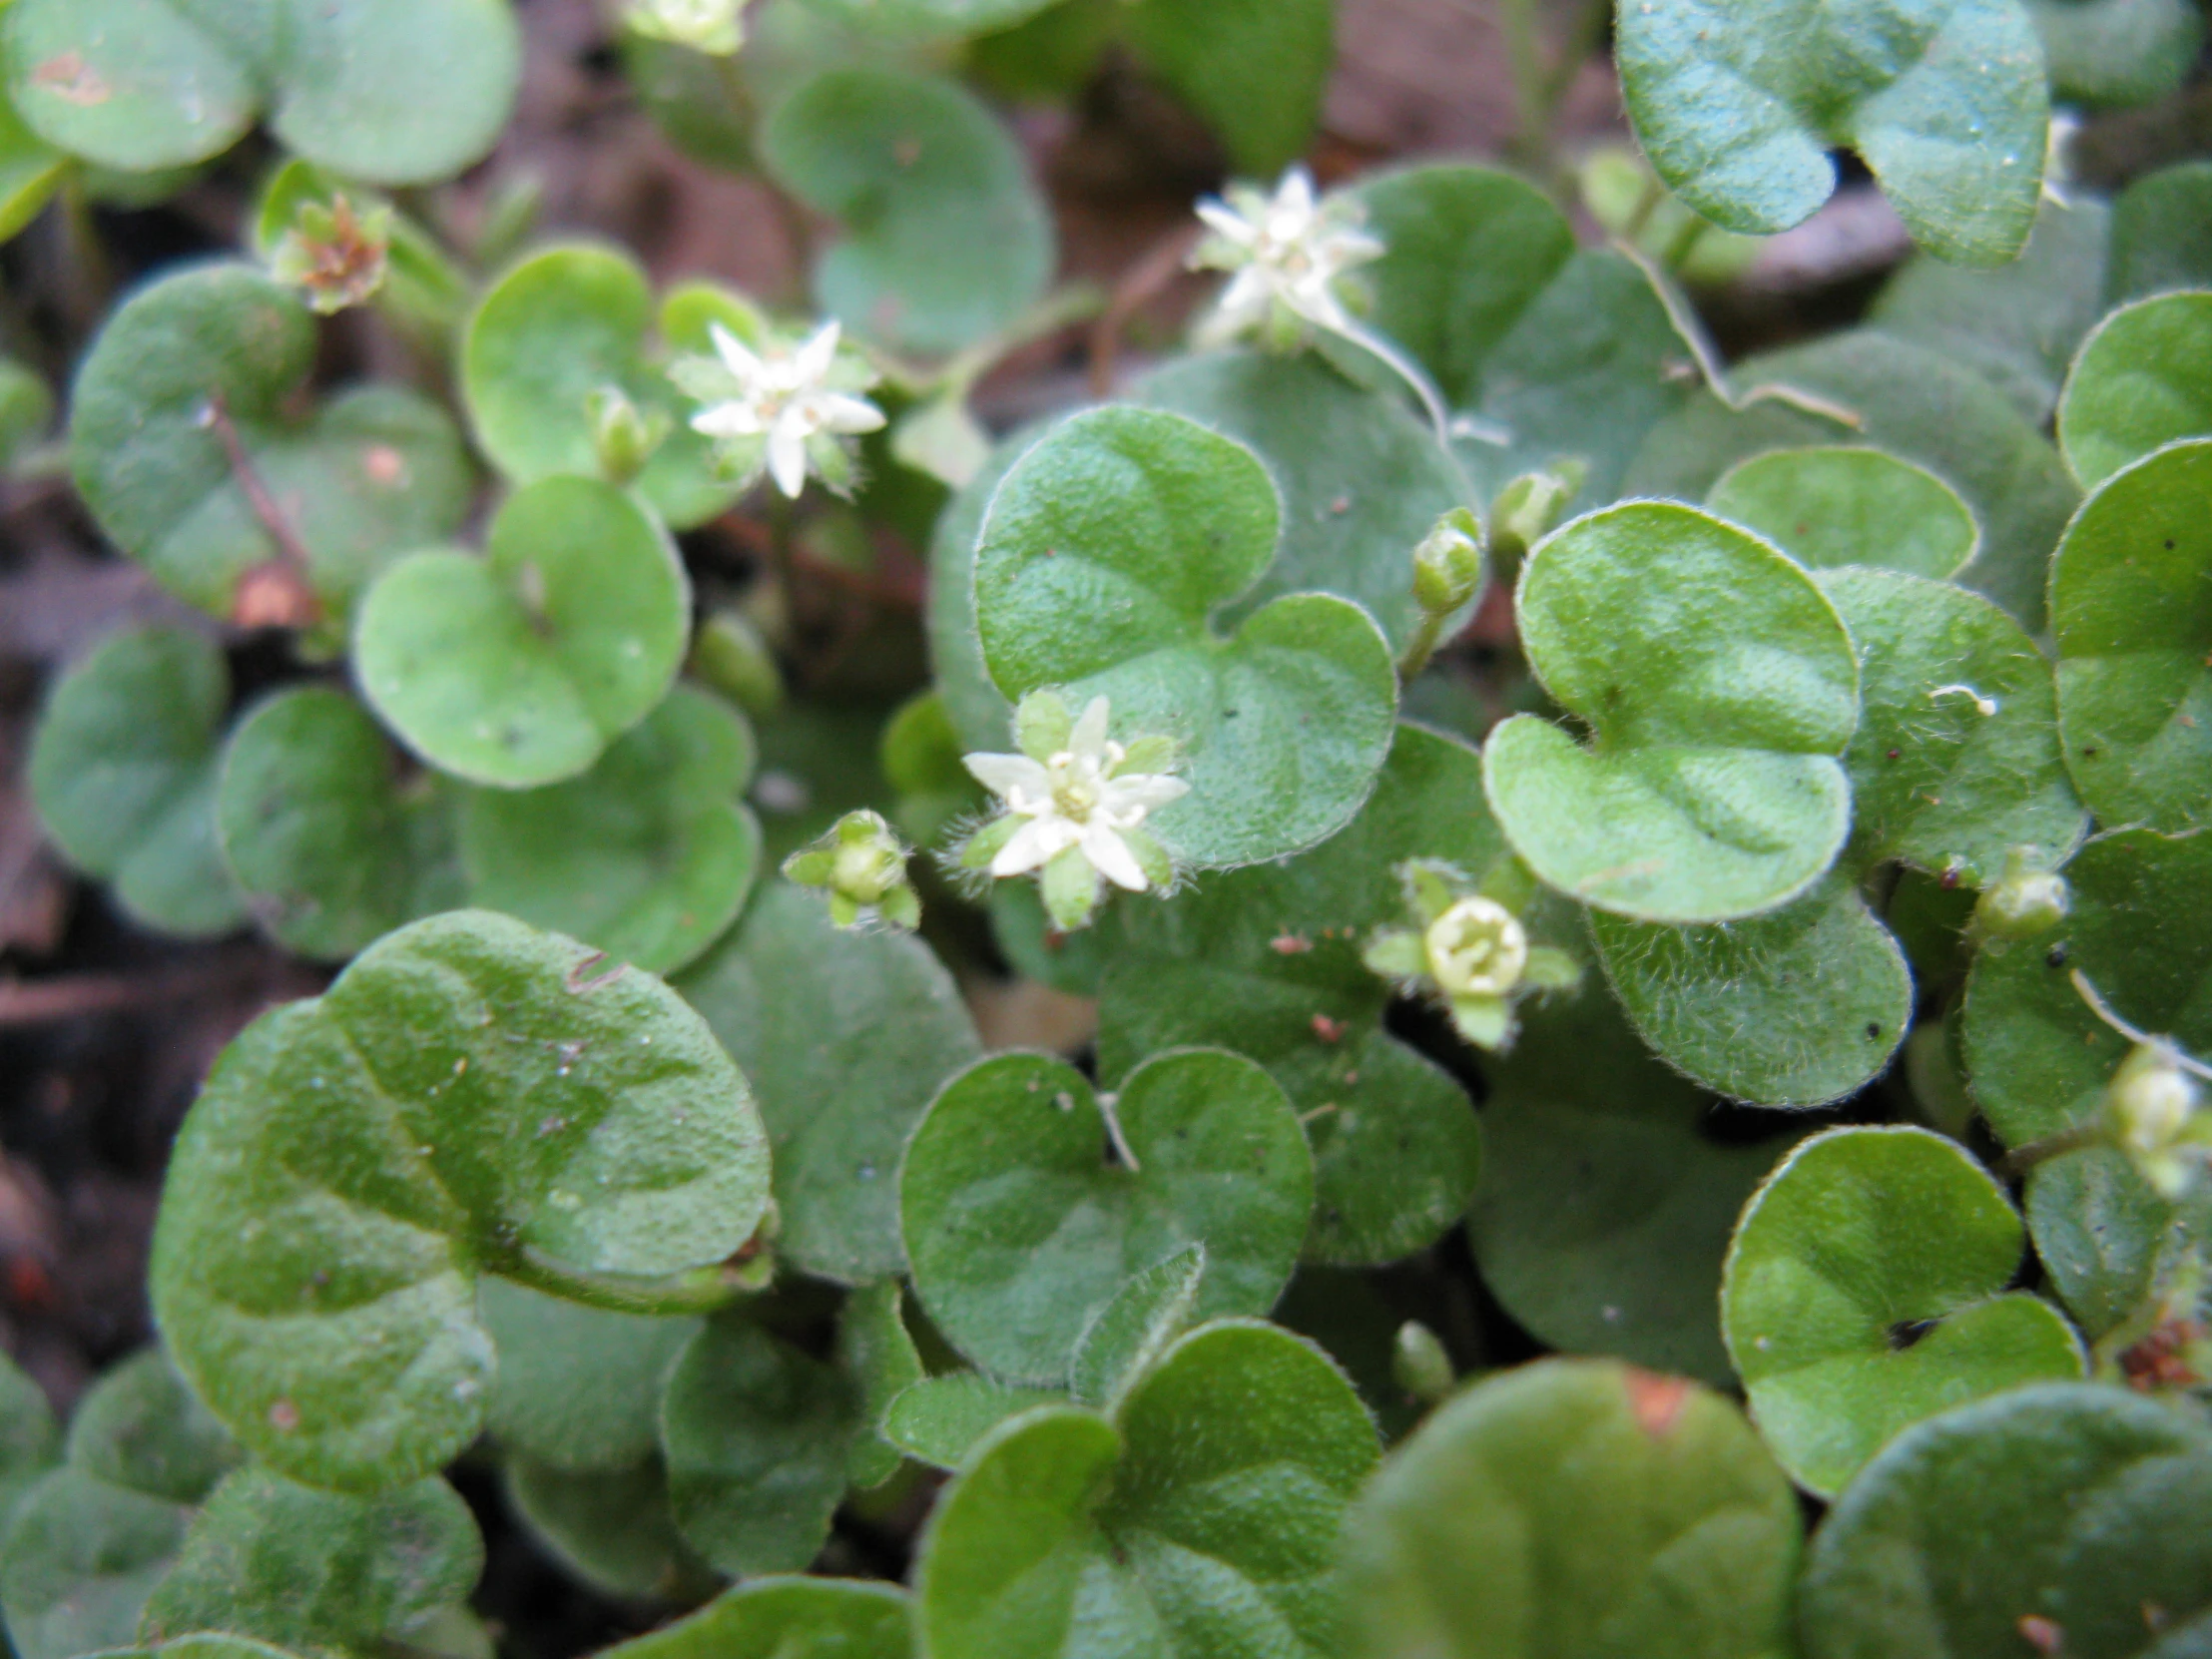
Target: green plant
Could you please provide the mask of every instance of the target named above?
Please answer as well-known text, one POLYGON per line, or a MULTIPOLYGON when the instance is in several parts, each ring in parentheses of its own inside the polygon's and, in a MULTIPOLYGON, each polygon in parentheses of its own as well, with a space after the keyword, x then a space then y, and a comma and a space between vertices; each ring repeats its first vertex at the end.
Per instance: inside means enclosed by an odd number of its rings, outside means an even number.
MULTIPOLYGON (((455 1462, 496 1470, 500 1510, 592 1589, 686 1613, 616 1657, 1058 1659, 2182 1656, 2212 1635, 2212 171, 2149 170, 2111 202, 2066 181, 2050 103, 2147 104, 2182 85, 2202 31, 2182 0, 1623 0, 1614 49, 1642 148, 1564 165, 1550 137, 1594 4, 1552 61, 1527 0, 1504 0, 1530 179, 1460 162, 1390 168, 1323 192, 1303 167, 1331 50, 1327 0, 629 0, 617 20, 630 81, 677 144, 751 177, 821 249, 798 297, 652 280, 630 250, 463 223, 446 183, 491 150, 520 75, 506 0, 13 0, 0 10, 0 232, 129 188, 159 196, 264 124, 279 148, 236 255, 154 272, 101 321, 72 382, 67 467, 100 530, 209 625, 143 625, 102 639, 51 688, 27 771, 50 839, 143 927, 198 938, 252 926, 335 976, 236 1037, 178 1133, 153 1248, 155 1347, 103 1377, 63 1433, 27 1380, 0 1369, 0 1606, 21 1659, 491 1653, 470 1599, 485 1548, 455 1462), (1114 51, 1186 101, 1250 182, 1204 204, 1189 263, 1227 278, 1191 336, 1102 403, 994 434, 976 389, 1013 352, 1122 303, 1054 280, 1054 215, 991 95, 1063 97, 1114 51), (1858 152, 1920 246, 1856 325, 1724 365, 1682 286, 1728 281, 1836 189, 1835 147, 1858 152), (984 1048, 976 987, 1013 976, 1073 997, 1095 1022, 1060 1052, 984 1048), (316 365, 337 312, 387 342, 388 376, 333 389, 316 365), (226 642, 274 633, 284 667, 237 710, 226 642), (1579 185, 1613 241, 1583 248, 1555 193, 1579 185), (878 600, 925 551, 925 613, 878 600)), ((47 389, 12 364, 0 392, 7 464, 36 469, 47 389)))

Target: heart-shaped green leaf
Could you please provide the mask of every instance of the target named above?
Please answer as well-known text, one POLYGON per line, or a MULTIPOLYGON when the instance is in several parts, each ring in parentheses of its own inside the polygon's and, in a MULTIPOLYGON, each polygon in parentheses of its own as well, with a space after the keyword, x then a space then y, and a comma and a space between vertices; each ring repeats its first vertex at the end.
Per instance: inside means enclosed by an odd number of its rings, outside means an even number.
POLYGON ((1358 1613, 1362 1639, 1350 1650, 1368 1659, 1568 1659, 1601 1654, 1663 1654, 1708 1659, 1788 1651, 1791 1590, 1800 1548, 1801 1521, 1787 1481, 1732 1403, 1694 1383, 1610 1363, 1550 1361, 1495 1376, 1444 1405, 1386 1461, 1347 1524, 1349 1600, 1358 1613))
POLYGON ((703 953, 737 916, 758 872, 761 837, 757 821, 738 801, 755 768, 752 730, 736 710, 708 691, 680 685, 651 715, 612 743, 587 774, 537 791, 469 791, 459 817, 459 846, 473 901, 589 943, 655 973, 671 973, 703 953))
POLYGON ((1531 1013, 1511 1053, 1498 1066, 1482 1114, 1484 1169, 1468 1219, 1468 1237, 1485 1284, 1518 1323, 1546 1344, 1567 1352, 1609 1355, 1726 1386, 1734 1381, 1716 1318, 1722 1262, 1742 1205, 1787 1147, 1789 1136, 1729 1145, 1709 1135, 1709 1099, 1644 1055, 1606 998, 1592 987, 1575 1000, 1531 1013))
POLYGON ((1259 457, 1282 492, 1283 539, 1274 563, 1215 620, 1232 628, 1267 603, 1289 593, 1326 591, 1359 604, 1379 621, 1394 650, 1402 651, 1423 621, 1412 587, 1412 551, 1459 498, 1460 488, 1432 435, 1401 408, 1400 399, 1365 390, 1349 381, 1312 353, 1294 357, 1234 351, 1185 360, 1147 376, 1131 389, 1131 400, 1179 413, 1246 445, 1259 457))
POLYGON ((2024 1383, 2080 1376, 2083 1362, 2078 1340, 2060 1315, 2032 1294, 2005 1291, 2018 1269, 2025 1239, 2020 1219, 1997 1184, 1954 1142, 1918 1128, 1844 1128, 1816 1136, 1793 1151, 1746 1208, 1729 1255, 1722 1292, 1723 1331, 1761 1431, 1793 1478, 1816 1494, 1832 1495, 1905 1426, 1961 1402, 2024 1383))
POLYGON ((0 1551, 0 1597, 10 1642, 19 1659, 78 1659, 81 1655, 129 1647, 135 1642, 145 1602, 173 1567, 193 1513, 188 1506, 116 1486, 67 1464, 49 1473, 25 1494, 15 1511, 0 1551))
POLYGON ((436 767, 472 782, 502 789, 531 788, 579 776, 591 767, 614 739, 641 722, 665 698, 680 665, 689 623, 689 580, 665 529, 626 493, 594 480, 555 476, 510 495, 492 523, 484 556, 439 550, 412 554, 383 573, 361 603, 354 641, 356 675, 371 706, 413 750, 436 767))
POLYGON ((1134 0, 1119 19, 1125 38, 1147 67, 1208 122, 1221 138, 1233 165, 1244 174, 1272 176, 1305 154, 1320 118, 1335 55, 1333 0, 1134 0))
POLYGON ((1131 1072, 1111 1099, 1111 1121, 1084 1076, 1057 1060, 1021 1052, 985 1059, 945 1086, 912 1136, 899 1181, 902 1226, 916 1291, 933 1324, 963 1354, 1006 1381, 1061 1384, 1078 1337, 1129 1276, 1196 1242, 1207 1248, 1206 1269, 1195 1307, 1199 1317, 1268 1311, 1290 1278, 1313 1206, 1313 1165, 1300 1124, 1278 1086, 1253 1062, 1216 1049, 1165 1053, 1131 1072))
POLYGON ((669 989, 641 972, 604 968, 597 952, 491 913, 469 911, 412 924, 360 955, 323 997, 265 1014, 224 1053, 179 1137, 156 1230, 152 1276, 155 1311, 182 1372, 236 1435, 278 1470, 335 1487, 385 1489, 441 1465, 481 1428, 494 1353, 475 1311, 475 1274, 651 1276, 721 1263, 750 1238, 768 1205, 767 1141, 743 1079, 701 1020, 669 989))
POLYGON ((2200 1643, 2212 1597, 2212 1436, 2187 1416, 2118 1388, 2076 1383, 2033 1386, 1960 1407, 1902 1434, 1845 1493, 1814 1540, 1802 1585, 1799 1625, 1808 1659, 1951 1659, 2017 1653, 2046 1641, 2071 1659, 2180 1659, 2200 1643))
POLYGON ((157 1347, 143 1351, 105 1374, 79 1403, 70 1424, 65 1458, 72 1466, 111 1484, 183 1504, 199 1504, 243 1455, 235 1439, 194 1396, 165 1354, 157 1347))
POLYGON ((1339 1518, 1376 1459, 1375 1430, 1352 1387, 1326 1357, 1303 1340, 1255 1321, 1208 1325, 1182 1339, 1127 1395, 1111 1417, 1073 1406, 1039 1408, 1013 1418, 984 1441, 941 1501, 925 1539, 915 1579, 921 1639, 928 1652, 1032 1659, 1089 1651, 1155 1659, 1188 1653, 1267 1653, 1289 1659, 1332 1659, 1342 1651, 1343 1625, 1334 1557, 1339 1518))
POLYGON ((2101 822, 2179 831, 2212 824, 2212 438, 2172 444, 2114 474, 2085 502, 2061 541, 2051 571, 2051 624, 2057 640, 2058 709, 2066 759, 2080 797, 2101 822))
POLYGON ((585 1307, 496 1278, 478 1286, 478 1316, 499 1357, 488 1405, 488 1428, 505 1446, 558 1469, 602 1471, 635 1467, 658 1450, 658 1408, 662 1385, 678 1357, 701 1328, 693 1318, 653 1318, 585 1307))
POLYGON ((113 633, 57 682, 36 728, 27 770, 31 797, 49 836, 74 866, 109 881, 126 913, 157 929, 194 937, 226 932, 245 919, 246 902, 224 865, 217 839, 218 735, 231 692, 228 668, 219 647, 199 634, 174 626, 152 626, 113 633))
POLYGON ((2080 347, 2058 408, 2058 438, 2068 464, 2083 487, 2093 489, 2124 468, 2174 440, 2212 435, 2212 291, 2170 292, 2127 305, 2107 316, 2080 347))
MULTIPOLYGON (((359 590, 396 551, 437 540, 459 527, 470 505, 471 476, 456 427, 437 405, 391 385, 344 392, 302 420, 294 409, 316 356, 316 328, 307 307, 290 292, 249 267, 219 263, 164 277, 132 295, 109 319, 78 372, 72 399, 71 460, 78 487, 105 531, 172 591, 210 613, 253 623, 341 623, 359 590)), ((7 22, 20 24, 26 9, 10 7, 7 22)))
POLYGON ((1592 729, 1591 747, 1538 718, 1516 715, 1494 730, 1483 757, 1488 801, 1512 846, 1545 882, 1574 898, 1637 920, 1715 922, 1771 909, 1810 887, 1836 856, 1850 824, 1849 786, 1838 760, 1858 721, 1858 670, 1844 625, 1805 570, 1764 541, 1693 508, 1639 501, 1585 516, 1553 534, 1532 553, 1516 596, 1522 639, 1532 667, 1556 700, 1592 729))
POLYGON ((1262 464, 1242 445, 1175 414, 1113 406, 1072 417, 1021 456, 993 494, 974 555, 977 614, 985 662, 999 691, 1012 700, 1042 686, 1065 686, 1073 706, 1094 695, 1109 696, 1123 730, 1174 737, 1182 747, 1190 793, 1148 822, 1164 842, 1196 866, 1226 867, 1296 852, 1339 830, 1363 803, 1387 752, 1396 691, 1388 645, 1374 620, 1352 603, 1322 594, 1285 595, 1251 615, 1226 640, 1212 629, 1213 616, 1260 580, 1276 553, 1281 504, 1262 464))
POLYGON ((1914 1003, 1911 970, 1894 936, 1870 911, 1855 881, 1833 871, 1808 893, 1775 911, 1729 923, 1676 928, 1591 911, 1590 932, 1609 980, 1645 1040, 1670 1064, 1719 1093, 1758 1105, 1788 1108, 1817 1107, 1855 1093, 1885 1069, 1911 1023, 1914 1003))
POLYGON ((2097 1341, 2152 1306, 2163 1291, 2184 1286, 2212 1234, 2212 1190, 2196 1182, 2175 1202, 2159 1196, 2119 1148, 2090 1147, 2041 1162, 2029 1173, 2025 1205, 2031 1237, 2056 1293, 2090 1340, 2097 1341))
POLYGON ((1625 486, 1629 492, 1700 501, 1731 463, 1773 448, 1864 442, 1916 462, 1954 486, 1984 532, 1981 554, 1961 576, 1962 584, 1993 599, 2032 633, 2042 627, 2048 557, 2080 495, 2054 448, 1984 377, 1916 343, 1863 327, 1806 345, 1749 358, 1731 369, 1739 386, 1780 385, 1814 393, 1857 415, 1857 431, 1770 399, 1736 410, 1706 390, 1690 396, 1679 412, 1651 428, 1629 470, 1625 486))
POLYGON ((1710 511, 1760 533, 1810 569, 1847 565, 1878 566, 1942 580, 1970 563, 1979 547, 1980 533, 1971 511, 1947 483, 1920 466, 1877 449, 1827 446, 1769 451, 1736 464, 1716 482, 1705 503, 1710 511))
POLYGON ((1315 1215, 1304 1251, 1310 1260, 1366 1264, 1395 1261, 1434 1242, 1464 1211, 1480 1166, 1481 1141, 1464 1092, 1447 1073, 1383 1028, 1391 987, 1360 961, 1360 945, 1373 928, 1405 920, 1396 866, 1413 857, 1439 858, 1477 875, 1503 854, 1503 841, 1483 802, 1477 753, 1454 740, 1401 724, 1374 794, 1345 831, 1297 859, 1219 874, 1161 904, 1125 909, 1111 967, 1100 987, 1099 1074, 1114 1082, 1151 1053, 1189 1043, 1226 1047, 1266 1065, 1304 1120, 1315 1159, 1315 1215))
POLYGON ((1007 1419, 1038 1406, 1068 1403, 1068 1396, 1060 1391, 1001 1383, 974 1372, 958 1372, 917 1381, 893 1400, 883 1422, 886 1435, 908 1455, 945 1470, 958 1470, 985 1436, 1007 1419))
POLYGON ((603 1650, 607 1659, 909 1659, 913 1646, 907 1595, 897 1586, 873 1580, 768 1576, 734 1587, 689 1616, 645 1635, 603 1650))
POLYGON ((279 691, 242 719, 225 748, 215 808, 223 854, 259 920, 288 949, 312 957, 343 960, 394 927, 462 902, 465 887, 453 844, 453 798, 432 776, 404 779, 397 754, 367 712, 351 697, 332 688, 311 686, 279 691))
POLYGON ((2203 14, 2186 0, 2028 0, 2047 63, 2054 98, 2076 105, 2130 107, 2154 103, 2180 88, 2204 39, 2203 14))
POLYGON ((929 352, 958 350, 1008 327, 1038 300, 1051 276, 1055 256, 1051 223, 1013 139, 985 106, 951 80, 899 70, 855 67, 830 70, 803 84, 775 108, 761 134, 762 158, 777 182, 808 205, 844 223, 847 236, 817 265, 814 290, 822 307, 866 335, 902 349, 929 352))
POLYGON ((2212 287, 2212 161, 2195 161, 2153 172, 2131 183, 2113 204, 2107 296, 2114 301, 2125 301, 2175 289, 2212 287))
POLYGON ((823 1548, 833 1511, 845 1492, 848 1449, 857 1425, 856 1403, 842 1375, 743 1319, 727 1316, 709 1323, 688 1346, 670 1374, 661 1405, 661 1432, 672 1510, 681 1536, 713 1567, 732 1576, 803 1570, 823 1548))
POLYGON ((373 1498, 303 1488, 256 1465, 229 1475, 194 1520, 176 1565, 147 1603, 140 1638, 156 1642, 199 1631, 230 1632, 304 1651, 357 1648, 404 1640, 424 1619, 467 1598, 483 1566, 483 1543, 467 1505, 443 1479, 427 1478, 373 1498))
MULTIPOLYGON (((644 272, 625 253, 589 246, 564 246, 537 252, 511 269, 489 289, 466 325, 460 355, 461 386, 477 442, 501 473, 519 485, 562 474, 598 477, 603 474, 590 405, 594 395, 612 387, 649 415, 668 419, 670 428, 635 481, 640 494, 676 529, 690 529, 724 512, 740 491, 715 475, 711 442, 688 426, 689 410, 647 344, 655 323, 653 298, 644 272)), ((702 293, 734 305, 731 297, 696 288, 675 290, 661 309, 658 330, 673 347, 702 352, 709 348, 702 293)))
POLYGON ((451 177, 483 156, 506 123, 520 75, 520 35, 505 0, 24 0, 0 26, 11 101, 46 141, 104 167, 139 173, 206 160, 229 148, 261 114, 288 149, 349 176, 387 184, 427 183, 451 177))
POLYGON ((1622 11, 1616 48, 1628 108, 1646 153, 1662 179, 1698 213, 1730 230, 1774 234, 1804 222, 1828 200, 1838 181, 1830 150, 1847 147, 1863 155, 1917 242, 1948 262, 1981 267, 2001 265, 2017 255, 2033 227, 2042 180, 2048 107, 2042 56, 2033 26, 2016 0, 1938 0, 1903 11, 1880 0, 1841 0, 1817 7, 1807 0, 1694 0, 1622 11))
POLYGON ((2076 844, 2087 828, 2060 752, 2051 665, 2021 629, 1992 603, 1944 584, 1891 571, 1852 569, 1823 572, 1819 582, 1843 618, 1860 651, 1862 720, 1844 759, 1852 784, 1856 824, 1841 866, 1859 875, 1888 859, 1984 887, 1999 877, 2009 849, 2031 845, 2055 863, 2076 844))
POLYGON ((852 1285, 900 1274, 906 1265, 898 1223, 897 1171, 906 1142, 939 1086, 979 1056, 980 1044, 957 987, 926 945, 908 934, 837 929, 820 896, 777 882, 759 893, 739 927, 686 975, 680 987, 752 1080, 772 1139, 780 1228, 777 1253, 805 1271, 852 1285))
POLYGON ((2103 309, 2110 214, 2102 202, 2084 195, 2062 207, 2047 202, 2018 261, 1990 271, 1966 271, 1921 255, 1909 261, 1885 286, 1868 315, 1889 335, 1922 344, 1976 370, 2010 398, 2023 417, 2041 429, 2055 405, 2075 349, 2103 309))
POLYGON ((2103 833, 2084 844, 2064 868, 2073 901, 2065 921, 2046 935, 2023 943, 1989 942, 1976 953, 1967 986, 1962 1046, 1974 1096, 2000 1140, 2014 1147, 2082 1124, 2098 1111, 2106 1088, 2132 1045, 2090 1011, 2071 979, 2076 971, 2136 1029, 2169 1035, 2198 1055, 2212 1048, 2212 838, 2193 833, 2169 836, 2144 829, 2103 833))

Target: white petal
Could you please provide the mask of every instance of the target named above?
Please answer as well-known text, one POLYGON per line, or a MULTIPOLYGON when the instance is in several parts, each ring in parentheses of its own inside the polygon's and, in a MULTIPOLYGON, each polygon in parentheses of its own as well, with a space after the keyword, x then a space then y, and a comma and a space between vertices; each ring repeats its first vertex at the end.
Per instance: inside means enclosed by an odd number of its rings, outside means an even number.
POLYGON ((757 409, 750 404, 734 401, 715 404, 700 411, 690 419, 692 429, 713 437, 747 437, 759 435, 766 429, 757 409))
POLYGON ((816 399, 814 409, 821 428, 833 433, 856 434, 874 431, 884 427, 885 417, 879 408, 866 398, 830 393, 816 399))
POLYGON ((720 321, 711 321, 709 325, 711 338, 716 351, 726 366, 743 381, 751 384, 759 378, 763 367, 762 359, 735 337, 720 321))
POLYGON ((1304 164, 1294 164, 1285 172, 1279 184, 1274 204, 1278 210, 1297 214, 1302 217, 1311 217, 1315 207, 1315 188, 1311 174, 1304 164))
POLYGON ((994 857, 989 867, 991 875, 1002 877, 1021 874, 1041 867, 1068 847, 1077 844, 1081 831, 1068 820, 1053 816, 1032 819, 1020 827, 994 857))
POLYGON ((1102 789, 1101 810, 1112 815, 1122 815, 1133 809, 1149 812, 1171 804, 1189 793, 1190 785, 1183 779, 1165 775, 1134 775, 1107 781, 1102 789))
POLYGON ((1025 756, 1014 754, 977 753, 964 756, 963 763, 969 774, 996 796, 1009 799, 1019 792, 1035 799, 1049 797, 1051 788, 1049 773, 1043 766, 1025 756))
POLYGON ((1076 757, 1098 760, 1103 758, 1108 734, 1110 707, 1107 697, 1099 696, 1092 699, 1073 727, 1068 744, 1069 752, 1076 757))
POLYGON ((1148 876, 1115 830, 1095 818, 1083 830, 1081 844, 1084 855, 1101 874, 1116 885, 1131 891, 1144 891, 1149 884, 1148 876))
POLYGON ((796 499, 803 493, 809 469, 806 448, 806 437, 801 429, 780 419, 769 435, 768 465, 778 487, 788 498, 796 499))
POLYGON ((841 336, 841 324, 833 320, 827 323, 800 348, 795 357, 795 380, 802 385, 821 381, 828 372, 834 358, 841 336))
POLYGON ((1254 265, 1241 269, 1225 287, 1207 324, 1207 329, 1220 337, 1232 337, 1266 321, 1272 307, 1274 292, 1272 276, 1265 267, 1254 265))
POLYGON ((1203 223, 1226 240, 1239 247, 1250 248, 1257 240, 1259 229, 1218 199, 1206 198, 1197 203, 1195 211, 1203 223))

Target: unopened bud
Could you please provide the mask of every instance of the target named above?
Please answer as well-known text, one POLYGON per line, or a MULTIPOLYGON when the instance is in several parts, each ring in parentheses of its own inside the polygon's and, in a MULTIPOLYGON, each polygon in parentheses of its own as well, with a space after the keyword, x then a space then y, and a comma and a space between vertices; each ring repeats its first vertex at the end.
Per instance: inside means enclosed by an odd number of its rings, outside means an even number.
POLYGON ((745 36, 740 16, 745 0, 628 0, 623 19, 634 33, 716 56, 729 56, 739 51, 745 36))
POLYGON ((587 395, 586 406, 595 452, 604 478, 618 485, 627 485, 639 475, 671 430, 671 418, 664 410, 643 410, 618 386, 608 384, 597 388, 587 395))
POLYGON ((1400 1325, 1393 1342, 1391 1366, 1393 1381, 1407 1393, 1427 1404, 1436 1404, 1448 1396, 1456 1385, 1456 1373, 1439 1338, 1429 1328, 1414 1320, 1400 1325))
POLYGON ((710 615, 699 628, 688 665, 689 673, 737 703, 748 714, 760 719, 774 713, 782 704, 786 690, 776 658, 752 623, 741 613, 723 609, 710 615))
POLYGON ((1530 953, 1525 931, 1513 914, 1493 900, 1477 895, 1458 899, 1428 924, 1422 936, 1430 975, 1448 997, 1503 997, 1518 987, 1530 953))
POLYGON ((1423 613, 1441 617, 1472 601, 1480 588, 1485 571, 1481 525, 1470 510, 1461 506, 1443 516, 1415 550, 1413 592, 1423 613))
POLYGON ((1562 459, 1547 469, 1523 475, 1510 481, 1497 497, 1491 513, 1493 551, 1500 560, 1519 560, 1558 523, 1586 480, 1587 466, 1579 458, 1562 459))
POLYGON ((1995 938, 2020 941, 2042 934, 2065 918, 2070 908, 2070 888, 2065 878, 2053 871, 2033 868, 2023 850, 2016 849, 2007 855, 2004 873, 1978 897, 1973 915, 1981 930, 1995 938))
POLYGON ((783 874, 798 884, 825 890, 830 894, 831 919, 842 928, 878 918, 904 928, 919 923, 919 901, 905 873, 909 850, 881 815, 863 810, 845 814, 826 835, 785 860, 783 874))

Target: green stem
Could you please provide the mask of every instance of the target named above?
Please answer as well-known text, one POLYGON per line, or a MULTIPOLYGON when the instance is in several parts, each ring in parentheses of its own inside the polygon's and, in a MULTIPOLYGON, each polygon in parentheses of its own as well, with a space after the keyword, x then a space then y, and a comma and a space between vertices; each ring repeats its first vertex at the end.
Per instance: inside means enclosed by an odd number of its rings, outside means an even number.
POLYGON ((2101 1120, 2094 1118, 2087 1122, 2022 1145, 2012 1150, 2002 1161, 2001 1171, 2009 1177, 2017 1177, 2050 1160, 2089 1147, 2105 1144, 2109 1138, 2107 1128, 2101 1120))
POLYGON ((1516 100, 1517 130, 1512 148, 1527 165, 1548 171, 1550 133, 1553 111, 1550 93, 1554 73, 1547 63, 1538 33, 1536 0, 1500 0, 1500 19, 1516 100))
POLYGON ((606 1311, 653 1317, 670 1317, 707 1314, 729 1306, 751 1292, 737 1269, 721 1264, 655 1279, 585 1273, 523 1250, 490 1266, 499 1276, 563 1300, 606 1311))
POLYGON ((1408 685, 1426 667, 1440 644, 1447 615, 1424 611, 1416 631, 1405 647, 1398 664, 1398 673, 1401 685, 1408 685))

